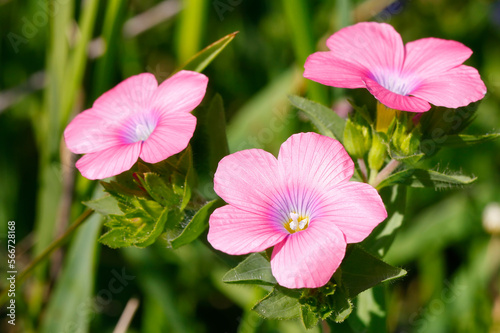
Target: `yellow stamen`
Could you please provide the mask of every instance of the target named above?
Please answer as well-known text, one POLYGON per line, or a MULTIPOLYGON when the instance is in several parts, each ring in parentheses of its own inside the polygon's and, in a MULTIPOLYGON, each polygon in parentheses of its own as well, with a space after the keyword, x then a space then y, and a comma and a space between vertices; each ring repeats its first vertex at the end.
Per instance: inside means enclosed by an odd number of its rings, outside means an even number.
POLYGON ((387 107, 383 104, 379 102, 377 102, 377 106, 376 127, 376 131, 378 132, 382 132, 386 133, 391 123, 395 117, 399 116, 399 115, 401 111, 393 109, 387 107))

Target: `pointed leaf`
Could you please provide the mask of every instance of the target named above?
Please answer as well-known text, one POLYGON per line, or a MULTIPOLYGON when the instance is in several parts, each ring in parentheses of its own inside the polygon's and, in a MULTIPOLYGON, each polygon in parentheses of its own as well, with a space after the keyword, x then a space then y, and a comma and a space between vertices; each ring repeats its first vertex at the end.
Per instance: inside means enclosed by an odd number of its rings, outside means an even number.
POLYGON ((458 148, 471 146, 477 144, 483 143, 495 140, 500 138, 500 133, 490 133, 492 134, 480 135, 471 135, 463 134, 449 135, 445 138, 443 143, 440 144, 440 146, 445 147, 458 148))
POLYGON ((102 215, 106 216, 112 214, 118 215, 123 214, 119 207, 117 200, 112 196, 108 195, 101 198, 94 200, 87 201, 83 202, 83 204, 97 212, 102 215))
POLYGON ((171 242, 172 248, 176 249, 193 241, 208 227, 208 221, 209 217, 215 209, 223 205, 224 203, 221 199, 216 199, 205 204, 194 216, 184 229, 180 235, 171 242))
POLYGON ((393 174, 380 183, 377 187, 377 189, 397 184, 401 184, 413 187, 433 187, 437 189, 444 188, 450 188, 456 186, 464 186, 472 183, 478 178, 461 175, 449 175, 430 170, 414 169, 408 169, 393 174))
POLYGON ((345 124, 345 120, 336 114, 332 109, 307 99, 294 95, 290 95, 288 98, 292 105, 304 112, 306 115, 318 129, 321 134, 334 138, 342 142, 345 124))
POLYGON ((151 172, 143 174, 144 178, 141 182, 149 194, 153 199, 164 207, 168 207, 171 208, 179 205, 181 200, 179 196, 175 194, 173 189, 165 183, 165 181, 157 174, 151 172))
POLYGON ((266 319, 291 319, 300 316, 300 305, 298 300, 300 296, 300 291, 288 289, 278 286, 273 289, 274 290, 252 308, 253 310, 266 319))
POLYGON ((342 276, 341 281, 342 286, 346 291, 348 297, 353 298, 361 292, 383 282, 398 278, 406 275, 406 271, 400 268, 394 267, 375 257, 356 245, 351 245, 340 267, 342 276))
POLYGON ((300 308, 302 321, 306 329, 311 329, 317 326, 319 320, 319 316, 313 311, 309 305, 305 304, 303 304, 300 308))
POLYGON ((353 305, 351 301, 346 294, 341 288, 336 288, 335 293, 331 296, 331 303, 332 313, 330 319, 338 323, 342 322, 352 313, 353 309, 353 305))
POLYGON ((238 32, 234 32, 229 34, 208 46, 199 52, 195 55, 184 65, 179 69, 189 70, 198 72, 202 72, 218 55, 234 38, 238 32))
POLYGON ((396 236, 398 231, 402 224, 405 212, 406 204, 406 198, 407 188, 403 184, 381 189, 380 194, 385 204, 388 215, 385 221, 379 224, 365 240, 361 243, 362 247, 370 253, 374 254, 380 257, 384 257, 390 247, 396 236))
POLYGON ((272 274, 270 263, 264 254, 260 253, 254 253, 249 256, 234 268, 227 272, 224 276, 222 280, 227 283, 257 284, 262 285, 275 285, 277 282, 272 274))

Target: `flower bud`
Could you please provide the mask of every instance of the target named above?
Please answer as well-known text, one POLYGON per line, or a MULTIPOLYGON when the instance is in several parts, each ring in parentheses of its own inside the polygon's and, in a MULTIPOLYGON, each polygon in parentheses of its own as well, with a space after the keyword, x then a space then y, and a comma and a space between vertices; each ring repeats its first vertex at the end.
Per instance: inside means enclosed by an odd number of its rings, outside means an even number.
POLYGON ((500 204, 495 202, 488 204, 485 208, 483 212, 482 219, 483 226, 485 230, 489 233, 493 235, 500 235, 500 204))
POLYGON ((348 153, 354 158, 362 158, 367 153, 370 148, 371 144, 371 132, 369 127, 361 116, 354 116, 353 118, 346 121, 346 125, 344 131, 344 145, 348 153))
POLYGON ((371 170, 379 170, 382 166, 387 155, 387 149, 386 144, 384 140, 381 135, 377 133, 373 133, 372 141, 372 145, 368 155, 368 165, 371 170))

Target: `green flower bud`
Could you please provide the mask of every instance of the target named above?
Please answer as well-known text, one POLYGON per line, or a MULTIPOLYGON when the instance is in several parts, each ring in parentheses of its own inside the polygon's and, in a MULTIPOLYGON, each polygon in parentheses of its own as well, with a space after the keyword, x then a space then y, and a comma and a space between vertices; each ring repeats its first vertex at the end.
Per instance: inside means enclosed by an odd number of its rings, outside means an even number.
POLYGON ((353 119, 347 119, 344 131, 344 145, 348 153, 354 158, 362 158, 369 151, 371 144, 371 131, 369 127, 361 116, 354 116, 353 119))
POLYGON ((371 170, 380 170, 384 163, 384 161, 387 155, 387 147, 385 141, 380 134, 374 132, 372 140, 372 145, 368 155, 368 165, 371 170))

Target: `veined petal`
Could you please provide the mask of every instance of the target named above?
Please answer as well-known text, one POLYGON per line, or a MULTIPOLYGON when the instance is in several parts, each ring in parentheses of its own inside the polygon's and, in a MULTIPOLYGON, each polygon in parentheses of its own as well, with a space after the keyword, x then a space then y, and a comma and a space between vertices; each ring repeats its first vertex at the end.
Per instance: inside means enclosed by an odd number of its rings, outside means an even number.
POLYGON ((414 73, 424 80, 427 77, 439 74, 447 71, 452 68, 460 65, 471 56, 472 50, 461 43, 456 41, 433 38, 424 38, 405 44, 406 53, 403 70, 404 73, 414 73))
POLYGON ((208 82, 208 78, 202 74, 190 71, 182 70, 164 81, 153 94, 150 103, 150 107, 155 110, 164 113, 169 113, 190 112, 200 104, 204 97, 208 82))
POLYGON ((387 213, 383 202, 377 191, 371 186, 365 183, 349 182, 340 185, 329 192, 323 203, 323 207, 318 207, 319 215, 317 224, 322 224, 333 223, 342 231, 346 238, 346 243, 354 243, 362 241, 371 233, 373 229, 387 217, 387 213))
POLYGON ((103 119, 99 114, 88 112, 90 110, 86 110, 77 115, 68 125, 64 132, 64 138, 67 146, 70 151, 77 154, 91 153, 107 149, 111 147, 119 145, 123 143, 118 131, 118 126, 114 125, 107 128, 105 127, 106 123, 106 119, 103 119))
POLYGON ((125 171, 130 169, 137 160, 140 154, 142 142, 137 142, 132 144, 126 144, 112 147, 102 151, 87 154, 82 157, 76 162, 76 166, 84 177, 88 179, 102 179, 120 174, 125 171))
POLYGON ((240 151, 225 157, 220 161, 214 177, 214 190, 224 201, 240 209, 251 212, 267 215, 270 208, 278 201, 279 185, 278 161, 273 155, 260 149, 251 149, 240 151))
POLYGON ((450 108, 455 108, 465 106, 472 102, 478 101, 484 97, 487 90, 478 72, 475 68, 465 65, 461 65, 441 74, 424 79, 417 89, 414 90, 411 94, 419 98, 424 99, 437 106, 442 106, 450 108))
POLYGON ((123 81, 116 86, 105 93, 95 101, 92 108, 84 111, 79 114, 69 123, 64 132, 65 140, 69 150, 76 154, 92 153, 104 150, 124 143, 119 132, 124 120, 136 114, 147 110, 147 103, 153 92, 157 87, 157 82, 154 76, 149 73, 143 73, 129 78, 123 81))
POLYGON ((371 71, 377 71, 381 69, 400 71, 403 65, 404 59, 404 46, 401 37, 391 25, 383 23, 369 22, 363 22, 343 28, 331 36, 327 41, 327 45, 335 57, 364 67, 371 71))
POLYGON ((282 241, 287 235, 283 228, 262 216, 245 211, 239 209, 230 205, 216 209, 211 216, 209 222, 210 227, 207 238, 211 245, 216 249, 232 255, 241 255, 253 252, 260 252, 282 241))
POLYGON ((143 161, 150 163, 157 163, 181 151, 186 148, 194 132, 196 125, 196 117, 189 113, 179 112, 177 113, 164 113, 160 115, 155 129, 144 142, 140 156, 143 161))
POLYGON ((430 110, 430 104, 423 99, 413 96, 405 96, 397 94, 383 87, 375 81, 367 78, 365 81, 367 88, 374 97, 379 101, 386 106, 390 108, 402 111, 417 112, 424 112, 430 110))
POLYGON ((271 258, 271 264, 272 272, 278 283, 283 286, 289 288, 317 288, 326 284, 330 279, 339 266, 345 255, 346 245, 344 234, 332 223, 325 228, 311 220, 310 226, 305 230, 290 235, 280 243, 275 246, 271 258))
POLYGON ((354 163, 343 147, 337 140, 311 132, 312 133, 301 133, 293 135, 283 143, 280 149, 278 160, 279 169, 283 179, 293 190, 298 191, 306 184, 308 188, 315 188, 328 189, 333 187, 340 183, 346 182, 352 177, 354 169, 354 163))
POLYGON ((309 56, 304 66, 305 70, 303 76, 306 78, 320 83, 326 85, 343 88, 364 88, 365 85, 362 79, 368 75, 369 71, 361 65, 337 58, 335 56, 333 52, 317 52, 309 56))
POLYGON ((149 101, 154 92, 157 88, 158 84, 153 74, 149 73, 143 73, 128 78, 99 97, 94 103, 92 109, 88 110, 92 115, 99 115, 105 123, 100 126, 103 128, 109 128, 120 124, 120 121, 129 117, 134 114, 148 110, 149 101))

